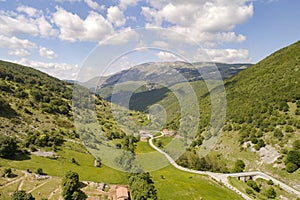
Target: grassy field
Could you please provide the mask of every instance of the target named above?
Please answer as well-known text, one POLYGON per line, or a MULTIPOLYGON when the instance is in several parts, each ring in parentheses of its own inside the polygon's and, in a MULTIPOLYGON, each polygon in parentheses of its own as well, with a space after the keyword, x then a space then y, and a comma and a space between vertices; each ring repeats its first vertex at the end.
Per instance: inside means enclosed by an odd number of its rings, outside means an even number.
MULTIPOLYGON (((200 199, 201 196, 204 199, 210 199, 215 200, 220 199, 224 200, 229 199, 242 199, 231 191, 225 188, 209 178, 210 177, 189 173, 178 170, 169 164, 161 163, 161 166, 167 166, 163 168, 155 171, 150 172, 155 184, 158 194, 159 199, 163 200, 176 199, 200 199)), ((138 142, 136 150, 137 153, 153 153, 153 150, 148 143, 138 142)), ((163 143, 166 144, 171 141, 172 137, 163 137, 163 143)), ((160 162, 167 162, 164 156, 160 155, 162 156, 160 162)), ((147 163, 151 163, 150 161, 147 163)))
MULTIPOLYGON (((65 147, 58 151, 58 153, 60 156, 57 160, 48 158, 41 157, 33 155, 30 156, 30 159, 20 160, 10 160, 0 159, 0 165, 2 166, 25 170, 29 169, 30 171, 35 172, 38 168, 42 168, 45 173, 52 176, 63 176, 67 171, 71 170, 76 172, 80 175, 80 180, 85 180, 97 182, 127 184, 127 177, 125 173, 112 169, 104 165, 100 167, 94 167, 94 157, 90 154, 82 152, 79 152, 79 150, 73 150, 65 147), (71 162, 72 158, 74 158, 78 164, 78 165, 71 162)), ((78 147, 80 149, 77 145, 73 145, 78 147)))
POLYGON ((200 199, 200 197, 207 200, 224 200, 228 199, 232 200, 236 200, 243 199, 230 190, 225 188, 217 183, 213 181, 208 177, 200 175, 184 172, 178 170, 171 166, 162 169, 151 173, 156 187, 158 192, 158 196, 160 200, 179 199, 192 200, 196 199, 200 199))
POLYGON ((141 142, 141 141, 137 143, 136 142, 136 146, 135 153, 138 154, 146 153, 155 152, 155 150, 150 146, 148 142, 141 142))
MULTIPOLYGON (((253 190, 254 195, 251 197, 259 200, 264 200, 268 199, 264 194, 266 190, 270 187, 270 185, 268 185, 266 180, 262 179, 258 179, 256 180, 255 180, 258 186, 260 186, 261 190, 259 193, 253 190)), ((295 199, 297 198, 296 195, 291 194, 285 191, 279 187, 275 185, 272 186, 275 190, 276 194, 276 199, 295 199)), ((229 181, 231 184, 242 192, 246 193, 246 188, 250 188, 247 184, 247 183, 241 180, 237 180, 236 178, 230 178, 229 181)))

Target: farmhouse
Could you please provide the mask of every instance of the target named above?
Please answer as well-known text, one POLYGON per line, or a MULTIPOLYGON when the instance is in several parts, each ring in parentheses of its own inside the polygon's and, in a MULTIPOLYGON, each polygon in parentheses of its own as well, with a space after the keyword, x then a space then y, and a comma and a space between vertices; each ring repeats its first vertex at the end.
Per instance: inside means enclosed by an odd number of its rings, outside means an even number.
POLYGON ((129 198, 129 193, 128 188, 127 188, 123 186, 119 186, 116 188, 116 192, 117 200, 128 200, 129 198))

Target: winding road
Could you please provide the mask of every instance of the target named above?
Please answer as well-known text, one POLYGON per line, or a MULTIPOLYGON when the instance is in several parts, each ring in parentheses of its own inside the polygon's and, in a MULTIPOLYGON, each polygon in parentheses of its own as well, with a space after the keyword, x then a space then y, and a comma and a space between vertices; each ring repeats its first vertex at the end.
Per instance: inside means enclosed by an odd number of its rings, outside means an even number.
POLYGON ((150 133, 149 136, 150 137, 149 142, 150 146, 157 151, 165 156, 170 163, 172 165, 179 170, 192 173, 204 175, 207 175, 217 181, 225 185, 226 187, 240 195, 243 198, 247 200, 253 200, 249 196, 243 193, 229 183, 228 178, 229 177, 237 177, 254 176, 258 178, 262 178, 266 180, 271 180, 275 183, 274 184, 279 186, 283 189, 290 193, 293 193, 300 197, 300 192, 297 190, 274 178, 262 172, 257 171, 251 172, 231 173, 227 174, 217 173, 205 171, 201 171, 189 169, 178 165, 168 154, 153 144, 153 139, 159 138, 164 136, 164 135, 162 132, 160 136, 153 137, 150 133))

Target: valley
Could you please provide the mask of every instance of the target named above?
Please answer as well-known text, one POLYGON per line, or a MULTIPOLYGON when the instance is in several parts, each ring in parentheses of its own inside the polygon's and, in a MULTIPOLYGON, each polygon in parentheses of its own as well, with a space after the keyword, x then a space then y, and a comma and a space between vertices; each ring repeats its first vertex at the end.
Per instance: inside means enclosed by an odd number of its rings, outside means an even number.
MULTIPOLYGON (((218 83, 209 75, 205 80, 196 76, 192 66, 180 68, 178 62, 174 64, 176 70, 185 72, 184 77, 189 81, 169 84, 167 88, 160 85, 142 83, 142 87, 135 88, 128 107, 110 102, 112 94, 110 88, 117 83, 119 89, 114 95, 121 96, 134 88, 134 83, 124 79, 122 83, 118 81, 119 74, 106 79, 102 88, 96 85, 97 93, 92 92, 91 82, 86 89, 86 83, 78 85, 59 80, 31 68, 4 61, 0 61, 0 91, 1 149, 0 167, 2 175, 0 190, 1 198, 9 199, 14 191, 21 190, 31 193, 37 199, 62 199, 63 188, 62 184, 68 171, 76 172, 80 178, 80 183, 105 183, 115 187, 123 185, 131 187, 130 193, 137 198, 168 199, 256 199, 277 198, 295 199, 299 198, 300 185, 299 181, 300 119, 299 111, 300 107, 299 62, 300 42, 296 43, 277 51, 258 63, 246 67, 242 64, 235 65, 235 72, 227 72, 233 65, 217 64, 222 70, 226 95, 226 114, 223 128, 211 127, 210 120, 215 115, 211 113, 213 102, 210 96, 221 92, 218 83), (189 95, 185 95, 184 101, 180 102, 175 94, 185 92, 185 83, 190 85, 199 104, 200 116, 194 137, 181 129, 182 124, 190 125, 197 116, 183 116, 180 109, 183 102, 188 105, 195 100, 189 95), (201 156, 204 144, 218 132, 215 145, 208 154, 201 156), (41 181, 34 179, 36 173, 52 177, 41 181), (163 116, 164 112, 166 117, 162 127, 157 116, 163 116), (146 193, 139 191, 138 183, 144 184, 146 193), (89 97, 93 105, 84 101, 82 97, 89 97), (148 132, 152 133, 142 141, 142 136, 147 136, 148 132), (160 135, 160 132, 165 132, 168 136, 160 135), (246 177, 252 180, 238 180, 246 177), (154 105, 162 106, 154 109, 154 105), (75 87, 78 93, 73 93, 75 87), (181 149, 185 151, 178 155, 181 149)), ((83 191, 90 199, 93 195, 92 189, 81 187, 74 191, 78 196, 83 191)), ((147 79, 144 72, 140 71, 141 79, 147 79)), ((169 66, 173 63, 163 63, 169 66)), ((137 72, 137 67, 132 71, 137 72)))

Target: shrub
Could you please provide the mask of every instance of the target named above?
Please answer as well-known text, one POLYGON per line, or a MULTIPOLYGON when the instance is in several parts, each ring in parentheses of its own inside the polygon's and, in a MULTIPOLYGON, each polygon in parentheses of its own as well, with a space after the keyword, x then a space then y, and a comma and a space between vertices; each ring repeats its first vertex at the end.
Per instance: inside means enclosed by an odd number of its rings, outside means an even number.
POLYGON ((295 164, 290 162, 286 164, 286 171, 290 173, 291 173, 295 172, 298 168, 299 167, 295 164))
POLYGON ((0 135, 0 157, 9 158, 13 156, 17 150, 17 143, 15 139, 4 135, 0 135))
POLYGON ((247 185, 253 189, 258 192, 260 192, 260 189, 256 182, 252 180, 248 180, 247 183, 247 185))
POLYGON ((265 194, 268 198, 275 199, 276 197, 276 193, 273 187, 271 187, 268 189, 267 190, 265 194))

